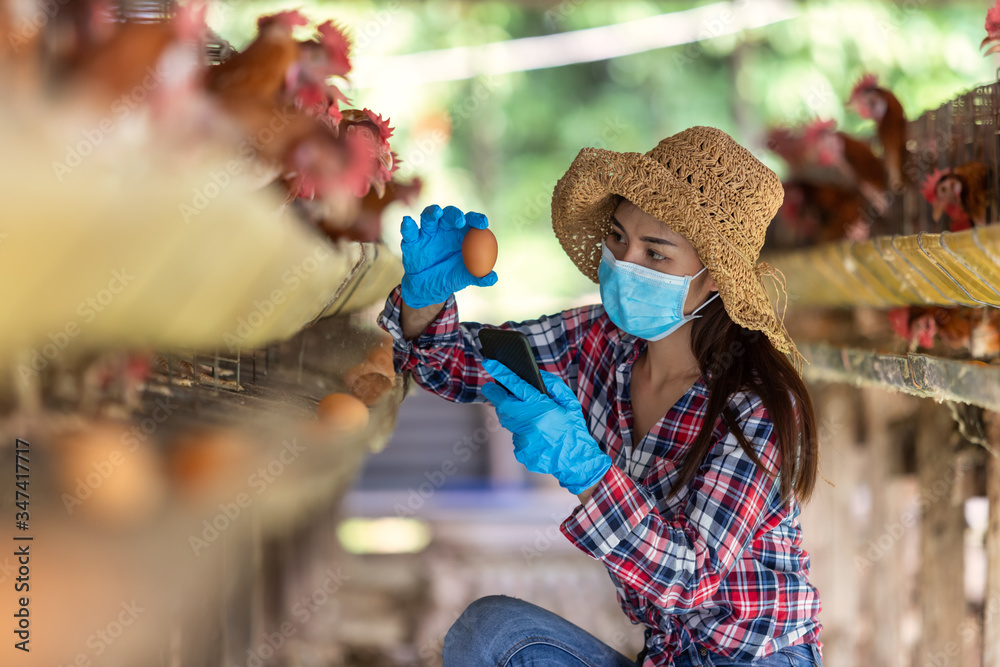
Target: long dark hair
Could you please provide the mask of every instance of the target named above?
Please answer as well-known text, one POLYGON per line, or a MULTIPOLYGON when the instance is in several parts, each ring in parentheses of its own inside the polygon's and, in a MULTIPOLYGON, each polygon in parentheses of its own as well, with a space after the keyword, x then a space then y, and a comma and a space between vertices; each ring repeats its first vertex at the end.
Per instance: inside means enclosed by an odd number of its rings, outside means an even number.
POLYGON ((769 470, 760 459, 727 405, 730 394, 746 389, 760 396, 773 425, 780 454, 780 486, 782 504, 787 502, 793 489, 799 502, 806 502, 812 494, 818 470, 818 441, 814 410, 808 391, 789 359, 761 332, 744 328, 731 320, 720 299, 715 299, 700 311, 703 316, 693 321, 691 336, 692 348, 708 387, 709 395, 705 418, 668 497, 672 497, 692 480, 713 445, 712 434, 720 415, 751 460, 773 477, 778 472, 769 470))

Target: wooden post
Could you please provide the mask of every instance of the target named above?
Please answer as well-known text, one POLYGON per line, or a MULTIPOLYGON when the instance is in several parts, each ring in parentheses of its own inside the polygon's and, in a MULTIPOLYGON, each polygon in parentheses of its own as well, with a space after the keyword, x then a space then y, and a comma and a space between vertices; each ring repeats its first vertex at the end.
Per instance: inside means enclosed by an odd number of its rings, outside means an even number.
POLYGON ((810 581, 819 591, 822 603, 820 622, 824 625, 819 639, 823 644, 823 660, 828 665, 844 665, 859 664, 856 655, 859 635, 866 625, 858 622, 868 563, 856 561, 855 556, 864 550, 863 534, 858 530, 855 506, 857 489, 867 469, 867 451, 857 440, 857 420, 863 418, 863 403, 857 399, 858 388, 843 384, 809 387, 817 418, 820 453, 820 471, 836 486, 831 486, 821 478, 817 481, 813 496, 802 508, 800 519, 803 530, 803 546, 810 555, 810 581))
POLYGON ((860 625, 857 638, 856 659, 845 664, 887 667, 911 667, 909 656, 912 650, 902 631, 906 615, 911 570, 908 566, 909 554, 916 518, 907 521, 907 511, 916 511, 912 502, 915 484, 909 475, 902 475, 898 461, 903 444, 900 439, 900 430, 893 425, 917 413, 924 402, 906 395, 873 388, 865 388, 861 390, 865 424, 863 478, 870 493, 870 506, 866 523, 860 527, 861 541, 852 558, 860 573, 860 625))
MULTIPOLYGON (((986 537, 986 558, 987 562, 986 585, 982 634, 983 638, 983 667, 1000 667, 1000 458, 990 455, 987 461, 987 494, 989 509, 989 518, 986 537)), ((991 422, 989 426, 989 443, 994 452, 1000 451, 1000 414, 992 413, 988 415, 991 422)))
POLYGON ((921 513, 920 534, 920 567, 918 581, 922 623, 920 647, 915 664, 939 667, 962 667, 964 655, 963 629, 966 619, 966 604, 964 586, 964 538, 965 528, 964 503, 953 501, 953 488, 955 481, 955 457, 952 447, 953 420, 946 406, 925 399, 917 416, 919 427, 916 444, 921 513))

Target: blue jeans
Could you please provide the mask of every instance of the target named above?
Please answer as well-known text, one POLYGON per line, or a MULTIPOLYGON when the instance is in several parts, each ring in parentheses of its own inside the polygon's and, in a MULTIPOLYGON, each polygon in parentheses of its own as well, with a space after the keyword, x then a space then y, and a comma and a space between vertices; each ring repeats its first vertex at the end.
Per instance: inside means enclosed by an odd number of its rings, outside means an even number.
MULTIPOLYGON (((442 655, 443 667, 637 667, 638 661, 620 653, 577 626, 551 612, 526 601, 502 595, 482 597, 470 604, 449 630, 445 638, 442 655)), ((674 659, 677 667, 822 667, 819 652, 815 645, 802 645, 790 647, 757 662, 735 662, 705 649, 700 649, 674 659)))

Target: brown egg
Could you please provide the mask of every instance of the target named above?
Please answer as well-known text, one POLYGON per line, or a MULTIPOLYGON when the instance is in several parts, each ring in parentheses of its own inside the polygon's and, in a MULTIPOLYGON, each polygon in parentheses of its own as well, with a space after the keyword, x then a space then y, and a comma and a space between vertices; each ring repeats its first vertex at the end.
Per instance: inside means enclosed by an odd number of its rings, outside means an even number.
POLYGON ((368 373, 358 377, 351 386, 351 393, 358 398, 368 406, 370 406, 377 402, 384 394, 392 388, 393 384, 393 380, 381 373, 368 373))
POLYGON ((229 495, 244 481, 253 449, 235 430, 215 427, 200 427, 184 433, 174 439, 168 451, 169 467, 172 479, 181 494, 188 500, 203 500, 220 495, 229 495))
POLYGON ((339 431, 348 432, 362 429, 367 425, 369 417, 368 408, 362 400, 350 394, 340 393, 333 393, 324 397, 317 406, 317 415, 322 422, 339 431))
POLYGON ((138 440, 127 424, 105 423, 94 423, 83 429, 65 433, 57 437, 57 475, 61 488, 61 499, 70 516, 79 516, 102 523, 110 527, 123 527, 135 525, 149 518, 162 504, 166 495, 166 483, 161 460, 156 450, 146 442, 138 440))
POLYGON ((488 274, 493 268, 496 262, 498 254, 498 247, 496 238, 490 229, 469 228, 463 240, 462 249, 463 261, 466 267, 473 276, 482 277, 488 274))
POLYGON ((395 371, 393 363, 393 351, 391 342, 387 343, 382 343, 368 352, 365 361, 369 363, 380 372, 392 379, 395 375, 395 371))

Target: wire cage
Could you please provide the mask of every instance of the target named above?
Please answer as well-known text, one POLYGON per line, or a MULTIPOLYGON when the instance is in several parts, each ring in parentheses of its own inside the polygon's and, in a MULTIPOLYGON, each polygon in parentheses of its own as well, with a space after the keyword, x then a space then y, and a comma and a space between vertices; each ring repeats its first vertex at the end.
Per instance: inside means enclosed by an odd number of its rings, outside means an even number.
MULTIPOLYGON (((127 21, 139 23, 160 23, 172 18, 176 12, 177 4, 175 0, 120 0, 107 6, 106 10, 108 17, 111 21, 120 22, 127 21)), ((218 64, 228 59, 233 52, 233 47, 225 40, 213 31, 209 31, 206 39, 204 55, 208 64, 218 64)))
POLYGON ((1000 81, 973 88, 934 109, 926 111, 919 117, 909 122, 907 130, 910 159, 907 171, 914 184, 904 194, 903 220, 899 221, 898 233, 906 234, 947 231, 947 218, 935 223, 931 218, 930 206, 919 191, 926 178, 936 169, 952 168, 971 162, 981 162, 989 168, 989 188, 987 194, 986 220, 991 223, 997 220, 1000 213, 1000 172, 997 129, 1000 110, 1000 81))

